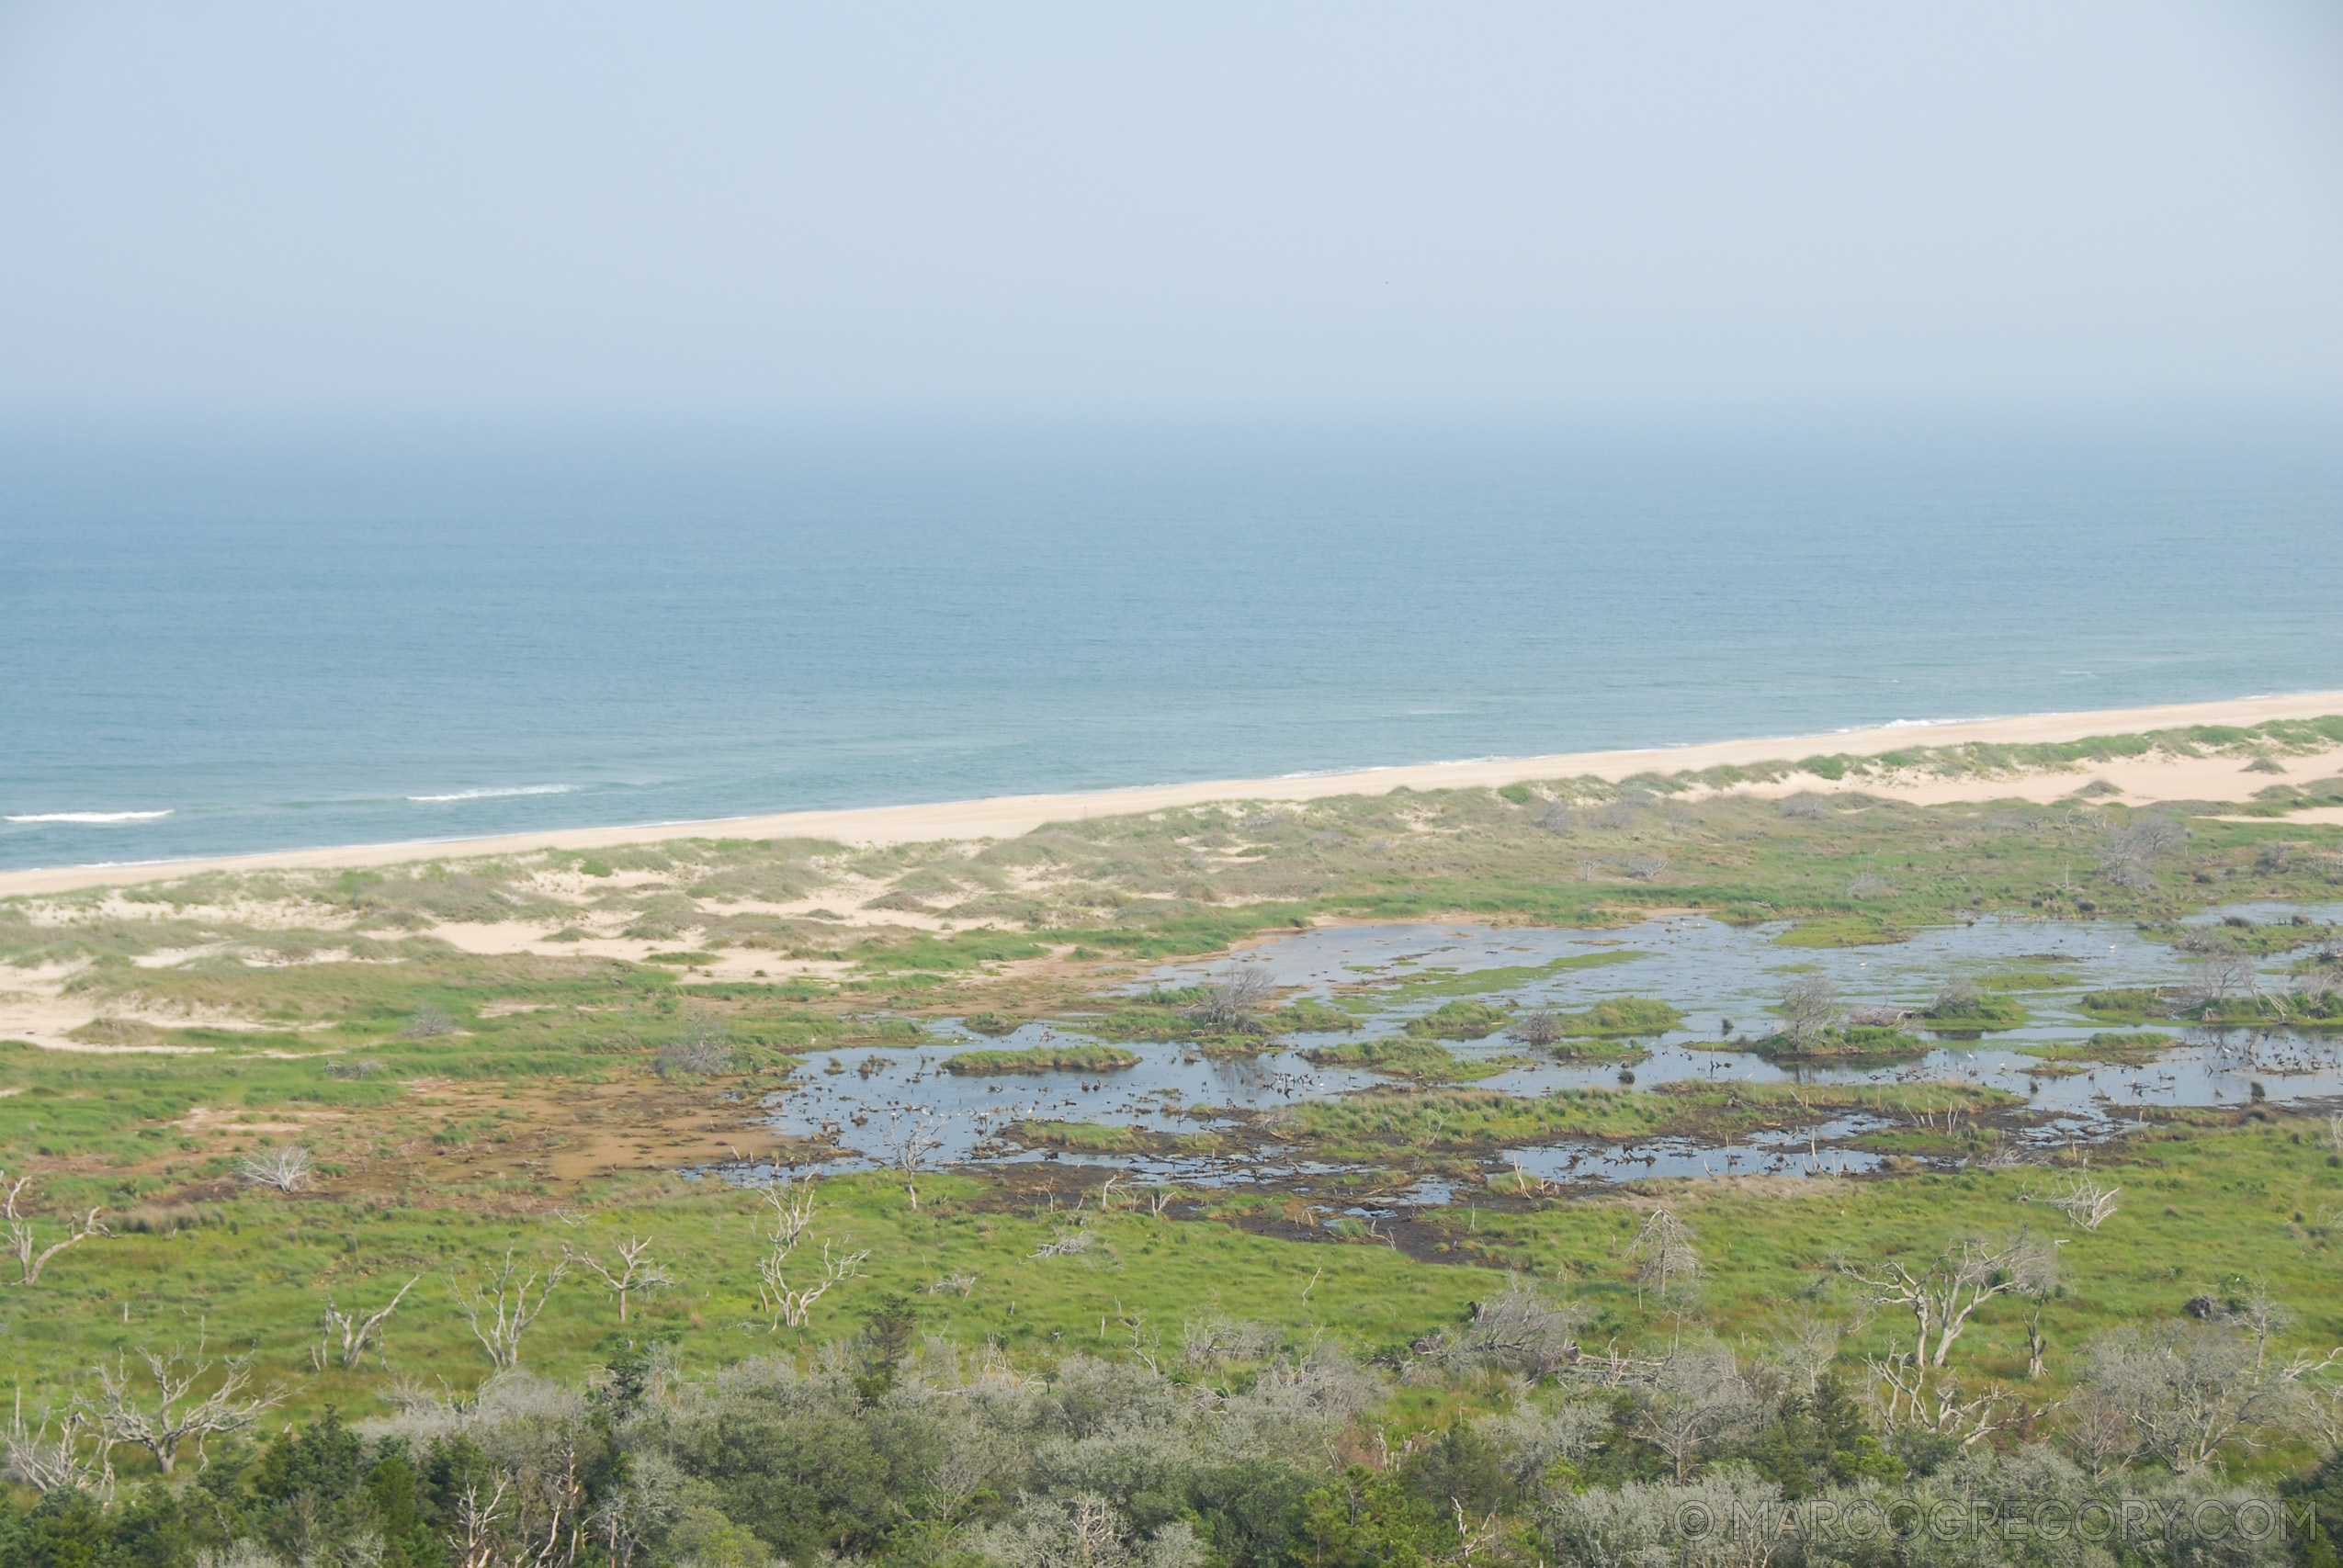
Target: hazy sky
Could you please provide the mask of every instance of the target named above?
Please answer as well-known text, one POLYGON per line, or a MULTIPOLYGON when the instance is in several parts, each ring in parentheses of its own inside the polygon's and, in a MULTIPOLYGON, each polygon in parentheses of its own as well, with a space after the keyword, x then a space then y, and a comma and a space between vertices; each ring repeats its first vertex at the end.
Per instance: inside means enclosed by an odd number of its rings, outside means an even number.
POLYGON ((275 404, 758 407, 1460 404, 1528 407, 1709 400, 2265 398, 2343 392, 2343 7, 2329 0, 1963 0, 1933 4, 0 4, 0 403, 45 408, 275 404))

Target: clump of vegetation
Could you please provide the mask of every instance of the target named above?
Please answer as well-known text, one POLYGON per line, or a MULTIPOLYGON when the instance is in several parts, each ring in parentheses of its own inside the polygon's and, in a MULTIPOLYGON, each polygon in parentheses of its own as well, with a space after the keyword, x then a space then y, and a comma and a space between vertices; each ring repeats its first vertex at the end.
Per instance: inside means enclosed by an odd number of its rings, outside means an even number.
POLYGON ((1090 1154, 1145 1154, 1198 1156, 1217 1152, 1224 1140, 1215 1132, 1167 1133, 1129 1125, 1041 1121, 1018 1121, 1003 1130, 1003 1139, 1031 1148, 1047 1148, 1090 1154))
POLYGON ((1783 1032, 1757 1041, 1749 1048, 1765 1060, 1780 1062, 1880 1061, 1927 1055, 1929 1043, 1907 1030, 1893 1025, 1846 1025, 1803 1035, 1783 1032))
POLYGON ((1463 1080, 1490 1077, 1522 1064, 1522 1057, 1464 1058, 1429 1039, 1405 1038, 1343 1043, 1303 1051, 1304 1057, 1317 1066, 1362 1068, 1388 1076, 1436 1080, 1463 1080))
POLYGON ((1565 1035, 1576 1037, 1598 1037, 1659 1034, 1681 1026, 1682 1014, 1671 1004, 1650 998, 1623 997, 1602 1000, 1580 1012, 1559 1014, 1565 1035))
POLYGON ((2180 1043, 2175 1037, 2153 1031, 2098 1032, 2083 1041, 2020 1045, 2019 1054, 2046 1062, 2123 1065, 2141 1065, 2154 1060, 2163 1052, 2180 1043))
POLYGON ((1421 1036, 1474 1041, 1494 1033, 1507 1023, 1510 1015, 1505 1009, 1476 1000, 1463 999, 1451 1001, 1407 1021, 1403 1027, 1408 1033, 1421 1036))
POLYGON ((1564 1026, 1560 1016, 1551 1009, 1540 1008, 1524 1013, 1515 1019, 1508 1032, 1508 1037, 1520 1043, 1540 1048, 1550 1046, 1563 1037, 1564 1026))
POLYGON ((1267 1032, 1259 1016, 1274 991, 1274 983, 1266 972, 1257 967, 1235 969, 1202 987, 1182 1013, 1183 1019, 1203 1034, 1240 1034, 1267 1032))
POLYGON ((1925 1054, 1929 1046, 1903 1025, 1900 1014, 1851 1013, 1843 1008, 1827 977, 1817 972, 1802 976, 1785 990, 1779 1010, 1785 1027, 1758 1041, 1749 1048, 1769 1061, 1812 1061, 1884 1059, 1925 1054))
POLYGON ((979 1076, 1120 1070, 1138 1065, 1141 1058, 1135 1053, 1112 1045, 1081 1043, 1042 1044, 1020 1049, 982 1049, 959 1051, 943 1061, 944 1070, 960 1076, 979 1076))
POLYGON ((1989 991, 1974 980, 1963 976, 1942 986, 1920 1015, 1932 1027, 1951 1032, 1978 1032, 2006 1030, 2023 1026, 2029 1016, 2025 1007, 2006 996, 1989 991))
POLYGON ((662 1076, 677 1075, 706 1076, 728 1072, 733 1065, 735 1053, 727 1037, 727 1024, 719 1015, 703 1010, 694 1012, 687 1020, 682 1036, 661 1049, 654 1062, 655 1070, 662 1076))
POLYGON ((417 1010, 405 1032, 408 1037, 420 1040, 436 1038, 454 1033, 456 1026, 454 1020, 444 1009, 427 1004, 417 1010))

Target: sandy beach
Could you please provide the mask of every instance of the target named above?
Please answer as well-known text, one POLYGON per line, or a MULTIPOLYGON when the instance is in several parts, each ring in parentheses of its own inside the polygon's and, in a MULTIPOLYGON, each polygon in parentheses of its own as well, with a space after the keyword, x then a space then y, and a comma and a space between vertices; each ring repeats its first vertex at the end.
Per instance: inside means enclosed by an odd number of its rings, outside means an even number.
MULTIPOLYGON (((2343 713, 2343 691, 2323 691, 2217 702, 2039 715, 1938 725, 1896 727, 1794 737, 1746 739, 1668 748, 1395 766, 1300 777, 1219 780, 1099 792, 1017 795, 932 804, 797 812, 708 820, 574 829, 471 839, 345 846, 115 866, 67 866, 0 872, 0 897, 45 895, 84 887, 128 886, 218 871, 350 867, 561 848, 582 850, 691 836, 745 838, 815 837, 864 845, 1014 837, 1049 821, 1146 811, 1219 801, 1279 802, 1412 789, 1493 787, 1522 781, 1587 775, 1613 780, 1648 772, 1670 773, 1831 753, 1872 755, 1915 746, 2051 742, 2200 725, 2242 726, 2343 713)), ((2176 799, 2245 799, 2268 778, 2240 779, 2235 760, 2154 757, 1999 779, 1916 778, 1842 786, 1927 803, 1972 798, 2054 799, 2090 779, 2104 779, 2132 804, 2176 799)), ((2289 761, 2288 773, 2309 779, 2343 772, 2343 749, 2289 761)), ((1834 787, 1805 777, 1770 792, 1834 787)))

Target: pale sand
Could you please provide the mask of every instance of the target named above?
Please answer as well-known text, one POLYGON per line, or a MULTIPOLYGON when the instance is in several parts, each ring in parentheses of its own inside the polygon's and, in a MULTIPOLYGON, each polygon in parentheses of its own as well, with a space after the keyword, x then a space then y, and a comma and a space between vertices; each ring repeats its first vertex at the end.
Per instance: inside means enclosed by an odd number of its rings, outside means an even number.
MULTIPOLYGON (((1336 795, 1500 785, 1517 782, 1585 775, 1614 780, 1647 772, 1670 773, 1833 753, 1869 755, 1917 746, 2058 741, 2205 724, 2239 726, 2343 713, 2343 692, 2329 691, 2209 703, 2061 714, 1628 750, 1392 767, 1306 777, 1215 781, 1082 794, 1018 795, 928 805, 802 812, 724 819, 547 831, 477 839, 339 847, 133 865, 63 867, 0 873, 0 897, 173 879, 205 872, 349 867, 560 849, 583 850, 692 836, 761 839, 810 837, 867 845, 1015 837, 1048 822, 1228 801, 1296 802, 1336 795)), ((1849 786, 1922 802, 1996 798, 2054 799, 2097 777, 2119 786, 2123 801, 2246 799, 2269 778, 2238 774, 2235 759, 2130 761, 2001 780, 1921 780, 1849 786)), ((2287 761, 2288 773, 2307 779, 2335 773, 2343 751, 2287 761)), ((1805 778, 1782 789, 1829 787, 1805 778)))

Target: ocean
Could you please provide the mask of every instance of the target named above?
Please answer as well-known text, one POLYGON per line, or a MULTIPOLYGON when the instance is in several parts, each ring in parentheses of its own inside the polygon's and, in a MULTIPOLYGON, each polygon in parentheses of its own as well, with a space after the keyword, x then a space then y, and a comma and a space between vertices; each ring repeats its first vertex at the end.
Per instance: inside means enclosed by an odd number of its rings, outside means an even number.
POLYGON ((104 863, 1626 747, 2343 687, 2343 454, 2329 417, 2269 417, 1410 420, 933 419, 25 423, 0 434, 0 867, 104 863))

